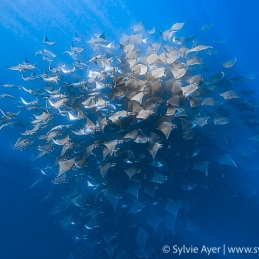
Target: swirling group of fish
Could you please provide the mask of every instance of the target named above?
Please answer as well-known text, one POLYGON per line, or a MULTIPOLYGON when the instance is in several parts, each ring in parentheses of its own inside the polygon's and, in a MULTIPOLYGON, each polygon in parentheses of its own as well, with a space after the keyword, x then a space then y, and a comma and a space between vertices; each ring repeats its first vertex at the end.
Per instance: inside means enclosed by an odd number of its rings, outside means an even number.
MULTIPOLYGON (((213 57, 217 52, 212 46, 199 44, 195 36, 177 36, 185 23, 176 23, 169 29, 160 33, 160 40, 155 39, 156 32, 155 28, 146 31, 142 22, 132 27, 132 35, 123 34, 118 43, 107 40, 104 33, 94 35, 91 39, 86 41, 75 32, 70 50, 64 52, 59 59, 52 49, 56 42, 50 41, 46 35, 43 40, 46 48, 36 52, 37 59, 41 56, 47 69, 29 63, 26 58, 22 64, 6 68, 21 72, 25 84, 33 84, 32 88, 10 84, 1 83, 4 91, 16 89, 20 100, 13 106, 20 110, 16 113, 5 111, 2 106, 1 129, 6 126, 24 127, 27 129, 12 147, 18 150, 30 149, 32 153, 31 163, 38 163, 42 176, 35 184, 45 179, 51 180, 51 189, 46 198, 54 203, 52 214, 59 215, 60 228, 65 232, 72 233, 75 244, 81 244, 79 255, 88 258, 159 258, 161 251, 156 250, 155 244, 163 244, 164 235, 174 235, 174 227, 177 220, 184 219, 182 225, 189 231, 198 230, 200 224, 193 219, 192 212, 195 208, 195 195, 207 195, 215 179, 224 177, 218 172, 235 170, 239 167, 246 170, 257 170, 257 165, 245 160, 256 152, 259 135, 253 136, 239 133, 247 125, 257 125, 259 120, 255 115, 259 107, 251 98, 255 91, 239 88, 255 75, 239 76, 232 68, 236 62, 236 58, 225 61, 216 66, 213 57), (19 121, 23 113, 26 117, 19 121), (41 163, 49 161, 48 166, 41 163)), ((225 199, 236 198, 239 189, 224 187, 219 191, 225 199)), ((18 98, 4 92, 0 97, 12 101, 18 98)), ((209 29, 212 25, 203 27, 204 31, 209 29)))

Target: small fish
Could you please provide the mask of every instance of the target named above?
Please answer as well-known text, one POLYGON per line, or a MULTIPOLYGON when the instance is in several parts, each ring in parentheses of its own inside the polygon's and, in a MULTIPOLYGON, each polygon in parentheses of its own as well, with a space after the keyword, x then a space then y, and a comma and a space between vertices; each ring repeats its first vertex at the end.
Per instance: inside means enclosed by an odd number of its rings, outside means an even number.
POLYGON ((57 42, 49 41, 49 40, 47 36, 44 36, 43 40, 43 44, 49 45, 49 46, 57 44, 55 43, 57 42))
POLYGON ((211 29, 213 25, 213 23, 209 24, 207 24, 202 26, 200 29, 200 31, 207 31, 211 29))
POLYGON ((14 99, 16 98, 11 95, 7 94, 2 94, 1 93, 0 98, 7 98, 14 99))
POLYGON ((29 70, 29 71, 35 69, 36 69, 35 65, 29 64, 20 64, 16 66, 8 66, 6 67, 10 70, 16 70, 20 72, 23 72, 29 70))

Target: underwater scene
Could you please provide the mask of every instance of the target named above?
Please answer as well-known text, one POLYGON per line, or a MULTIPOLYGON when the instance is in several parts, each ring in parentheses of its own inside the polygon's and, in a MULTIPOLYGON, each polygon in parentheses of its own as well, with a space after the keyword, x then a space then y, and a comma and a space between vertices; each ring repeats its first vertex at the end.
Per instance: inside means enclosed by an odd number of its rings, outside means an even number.
POLYGON ((66 1, 1 0, 1 43, 0 76, 0 194, 1 204, 0 259, 116 259, 255 258, 259 257, 259 96, 258 33, 259 17, 257 13, 259 6, 256 0, 248 0, 244 2, 216 0, 170 0, 160 1, 84 0, 66 1))

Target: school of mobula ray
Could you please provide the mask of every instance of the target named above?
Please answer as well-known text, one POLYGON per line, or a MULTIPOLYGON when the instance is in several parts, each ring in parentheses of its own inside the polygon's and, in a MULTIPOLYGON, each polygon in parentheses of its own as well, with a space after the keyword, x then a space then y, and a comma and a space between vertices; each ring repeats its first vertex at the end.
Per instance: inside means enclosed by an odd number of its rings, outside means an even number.
MULTIPOLYGON (((64 64, 50 48, 57 43, 44 36, 43 43, 47 48, 36 52, 37 59, 41 57, 48 67, 43 71, 26 60, 21 64, 7 68, 21 73, 25 84, 35 82, 35 88, 2 83, 2 90, 8 92, 8 88, 16 88, 19 99, 7 93, 1 94, 0 98, 7 98, 14 102, 19 111, 15 113, 6 111, 1 107, 0 129, 7 126, 14 126, 21 129, 21 125, 26 128, 12 147, 18 150, 30 149, 32 153, 31 162, 41 161, 42 157, 49 157, 50 165, 38 168, 42 174, 41 180, 45 178, 52 180, 52 187, 48 199, 54 192, 63 197, 54 207, 52 213, 61 213, 60 226, 64 231, 70 232, 76 242, 81 242, 87 255, 98 255, 102 258, 125 258, 131 254, 140 258, 157 258, 153 248, 158 239, 161 244, 165 232, 174 232, 174 223, 181 211, 186 220, 186 229, 198 228, 191 218, 192 193, 200 189, 209 193, 210 175, 221 167, 233 169, 242 166, 248 170, 258 169, 256 164, 246 164, 246 158, 256 153, 259 135, 240 136, 240 132, 246 124, 255 126, 259 123, 258 110, 258 103, 251 101, 250 97, 255 91, 247 89, 240 92, 239 86, 254 78, 254 75, 240 76, 232 69, 236 62, 236 58, 222 62, 218 71, 209 70, 216 50, 211 46, 199 44, 195 36, 177 36, 185 23, 176 23, 168 30, 160 32, 160 40, 152 43, 152 36, 156 33, 155 28, 146 31, 142 22, 134 26, 132 35, 123 35, 118 44, 108 41, 104 33, 94 35, 87 43, 76 32, 72 40, 71 49, 62 54, 72 62, 64 64), (32 119, 27 123, 19 120, 23 113, 32 119), (86 60, 84 53, 87 47, 93 55, 86 60), (45 87, 36 87, 40 80, 44 83, 45 87), (240 163, 236 162, 233 157, 238 157, 240 163), (229 138, 234 139, 230 147, 229 138)), ((212 25, 206 25, 201 30, 208 30, 212 25)))

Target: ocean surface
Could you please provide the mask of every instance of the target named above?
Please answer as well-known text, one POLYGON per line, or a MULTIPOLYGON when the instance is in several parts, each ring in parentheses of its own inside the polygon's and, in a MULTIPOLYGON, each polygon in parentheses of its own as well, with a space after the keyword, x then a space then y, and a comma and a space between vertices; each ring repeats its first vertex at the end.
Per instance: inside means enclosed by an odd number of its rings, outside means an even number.
MULTIPOLYGON (((17 112, 21 110, 16 103, 27 96, 24 91, 2 86, 7 83, 29 88, 40 82, 38 87, 44 88, 43 80, 25 82, 18 71, 10 71, 7 67, 22 64, 25 58, 42 71, 48 68, 48 62, 42 61, 40 56, 35 57, 36 52, 45 48, 50 49, 59 57, 63 58, 62 53, 71 48, 71 41, 76 31, 85 44, 86 56, 93 57, 94 51, 85 43, 98 33, 104 33, 109 42, 113 41, 117 46, 123 32, 128 35, 134 34, 131 28, 142 21, 147 31, 155 26, 156 31, 153 37, 155 42, 161 42, 160 31, 168 30, 174 23, 184 23, 184 27, 176 34, 180 36, 194 36, 201 44, 211 46, 219 52, 211 57, 215 65, 236 58, 236 62, 232 69, 241 76, 248 75, 253 78, 235 86, 235 90, 257 90, 245 97, 246 101, 252 100, 254 107, 247 116, 258 117, 259 93, 258 59, 259 33, 258 35, 259 18, 258 14, 259 4, 256 0, 239 1, 229 0, 169 0, 153 1, 89 0, 75 1, 59 0, 55 1, 43 0, 36 1, 28 0, 0 0, 1 13, 0 34, 1 57, 0 62, 0 94, 9 94, 15 97, 14 101, 8 98, 0 98, 0 108, 5 112, 17 112), (43 45, 42 40, 47 34, 48 40, 58 42, 50 48, 43 45), (213 24, 209 30, 200 30, 203 26, 213 24)), ((129 245, 123 250, 129 257, 120 254, 123 248, 120 244, 114 248, 113 258, 212 258, 257 258, 259 254, 259 182, 258 141, 250 142, 246 145, 254 148, 255 153, 245 156, 247 165, 253 165, 252 170, 245 170, 242 166, 243 160, 234 155, 234 141, 259 135, 258 123, 247 123, 245 116, 241 111, 242 116, 237 115, 232 127, 226 128, 228 138, 219 138, 213 149, 214 154, 224 144, 238 167, 224 165, 213 167, 212 163, 208 175, 215 175, 208 181, 208 190, 196 188, 188 196, 192 203, 191 221, 187 223, 179 217, 185 212, 178 213, 174 229, 157 242, 150 240, 148 245, 154 252, 145 255, 135 252, 136 227, 134 222, 119 221, 119 224, 132 225, 134 229, 127 242, 133 246, 131 251, 129 245), (251 247, 253 252, 237 251, 222 253, 228 247, 251 247), (237 135, 233 135, 235 124, 244 125, 237 135), (203 246, 216 247, 210 255, 206 249, 200 253, 203 246), (171 251, 163 252, 161 248, 167 244, 171 251), (173 246, 183 249, 181 254, 173 246), (198 248, 198 253, 190 248, 198 248), (231 134, 234 140, 228 139, 231 134), (184 250, 187 246, 190 250, 184 250)), ((109 258, 105 252, 98 253, 98 248, 91 253, 85 247, 91 242, 90 238, 82 241, 75 238, 76 231, 60 227, 60 222, 67 214, 63 211, 53 214, 53 209, 68 193, 64 191, 56 196, 51 194, 52 182, 50 177, 44 178, 39 169, 53 164, 53 157, 48 155, 31 162, 32 154, 38 153, 32 148, 26 148, 22 151, 11 148, 23 132, 32 127, 28 125, 28 116, 32 116, 33 112, 28 115, 19 115, 16 119, 22 126, 16 125, 3 127, 0 131, 0 204, 0 259, 38 259, 109 258)), ((160 192, 161 199, 166 197, 168 189, 160 192)), ((86 64, 90 70, 92 64, 86 64)), ((203 146, 209 145, 204 141, 203 146)))

